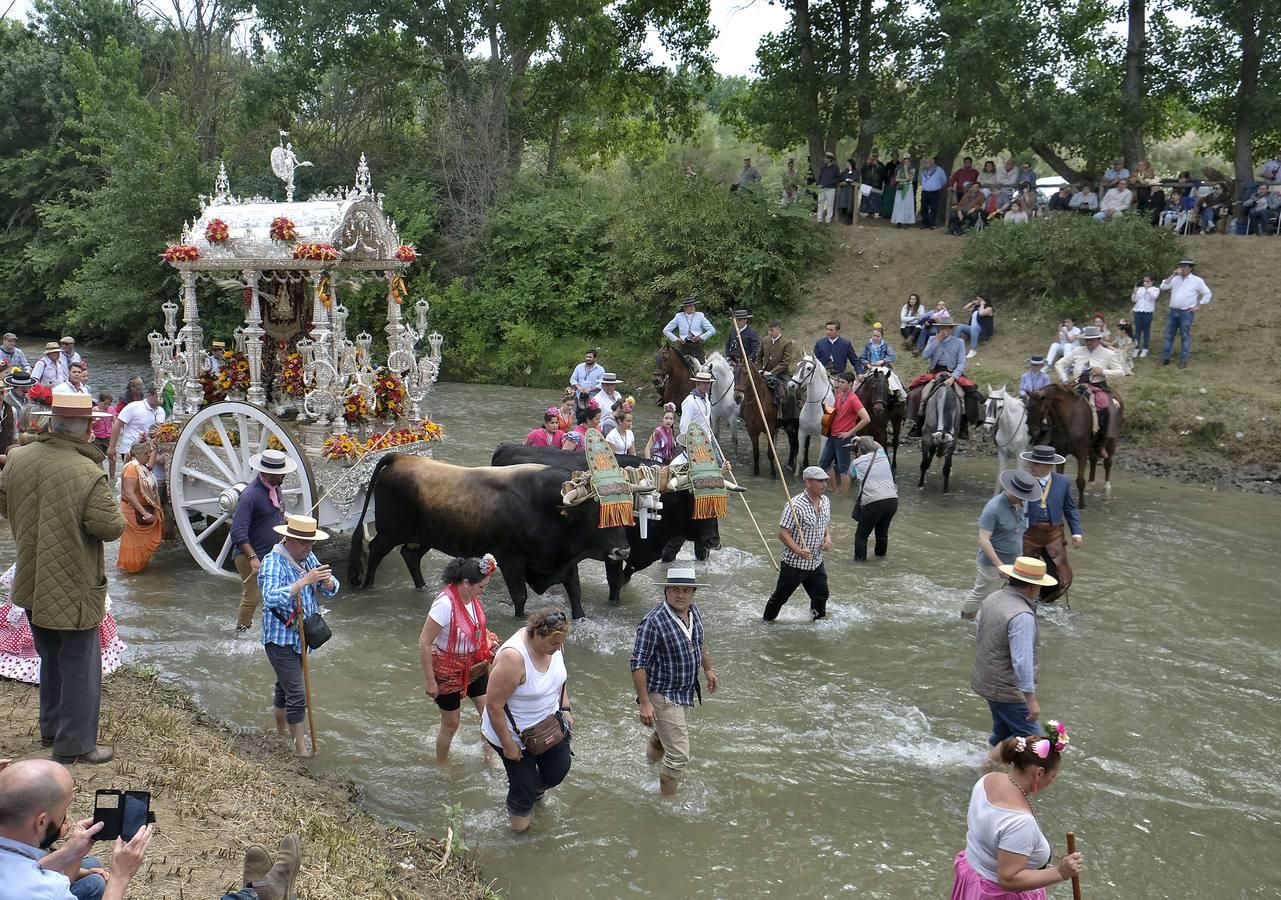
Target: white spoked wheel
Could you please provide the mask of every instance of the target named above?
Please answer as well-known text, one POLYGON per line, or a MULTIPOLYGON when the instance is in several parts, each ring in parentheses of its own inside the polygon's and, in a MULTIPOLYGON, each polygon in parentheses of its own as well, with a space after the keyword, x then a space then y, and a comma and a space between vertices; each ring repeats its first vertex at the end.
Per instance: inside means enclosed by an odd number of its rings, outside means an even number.
POLYGON ((249 466, 250 457, 272 446, 301 464, 297 472, 287 475, 281 489, 282 508, 294 514, 311 514, 315 501, 314 478, 302 447, 280 420, 265 410, 245 402, 225 401, 208 405, 186 422, 176 443, 172 459, 168 462, 170 498, 176 526, 189 552, 203 570, 214 574, 237 577, 229 565, 233 549, 229 527, 242 490, 257 475, 249 466))

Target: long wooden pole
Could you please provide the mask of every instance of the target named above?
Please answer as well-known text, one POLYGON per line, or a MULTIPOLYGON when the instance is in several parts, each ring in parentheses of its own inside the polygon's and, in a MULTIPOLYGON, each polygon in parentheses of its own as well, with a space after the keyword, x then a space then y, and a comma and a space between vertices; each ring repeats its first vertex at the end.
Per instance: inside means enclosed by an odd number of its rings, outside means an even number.
MULTIPOLYGON (((1081 892, 1079 876, 1074 874, 1071 879, 1073 891, 1073 900, 1081 900, 1081 892)), ((1072 854, 1076 852, 1076 846, 1074 832, 1069 831, 1066 835, 1066 840, 1068 853, 1072 854)))
MULTIPOLYGON (((742 502, 765 549, 773 567, 778 571, 779 567, 768 542, 767 542, 744 494, 740 492, 730 492, 737 495, 742 502)), ((708 433, 716 450, 720 455, 722 460, 727 460, 726 456, 708 422, 708 433)))
POLYGON ((318 752, 313 713, 308 663, 308 652, 305 634, 305 626, 301 594, 301 590, 299 594, 297 611, 301 649, 301 658, 303 673, 307 718, 311 742, 311 750, 314 757, 318 752))

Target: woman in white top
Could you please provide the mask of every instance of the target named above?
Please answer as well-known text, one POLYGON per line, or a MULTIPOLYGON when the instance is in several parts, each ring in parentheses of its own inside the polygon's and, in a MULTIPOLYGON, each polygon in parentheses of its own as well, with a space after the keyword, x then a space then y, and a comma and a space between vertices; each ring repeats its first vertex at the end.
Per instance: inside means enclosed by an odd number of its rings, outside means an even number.
POLYGON ((1160 292, 1152 275, 1145 275, 1132 294, 1132 315, 1135 332, 1135 344, 1139 358, 1147 357, 1150 345, 1151 326, 1156 302, 1160 292))
POLYGON ((926 312, 919 294, 911 293, 900 311, 900 331, 909 346, 915 344, 920 331, 917 321, 926 312))
POLYGON ((1046 368, 1048 369, 1059 355, 1068 356, 1079 347, 1079 336, 1082 330, 1075 326, 1072 317, 1066 316, 1057 332, 1055 341, 1051 344, 1046 356, 1046 368))
POLYGON ((567 672, 561 651, 571 629, 570 617, 562 608, 550 606, 534 611, 524 629, 518 631, 502 645, 494 661, 482 723, 483 734, 493 747, 501 752, 509 783, 506 805, 512 830, 520 833, 528 829, 534 805, 546 791, 560 784, 569 772, 571 760, 569 731, 573 725, 566 684, 567 672), (563 741, 537 755, 527 752, 521 733, 555 715, 566 731, 563 741))
POLYGON ((1010 773, 994 772, 984 775, 973 787, 967 818, 966 848, 955 857, 955 878, 950 900, 1046 900, 1045 887, 1067 880, 1083 871, 1082 854, 1072 853, 1062 857, 1056 867, 1048 867, 1052 849, 1040 827, 1029 797, 1049 787, 1058 776, 1062 752, 1068 744, 1067 732, 1058 721, 1047 721, 1044 736, 1009 737, 999 745, 1001 761, 1012 766, 1010 773))
MULTIPOLYGON (((481 558, 456 557, 448 563, 442 575, 443 587, 434 599, 419 638, 420 657, 424 673, 426 694, 433 699, 440 710, 441 719, 435 743, 437 763, 446 763, 453 739, 461 720, 461 702, 464 691, 482 716, 485 704, 489 669, 497 639, 487 628, 485 614, 480 600, 498 566, 489 554, 481 558)), ((484 743, 486 763, 497 764, 488 743, 484 743)))
POLYGON ((635 455, 635 438, 632 430, 633 414, 629 405, 623 403, 616 415, 617 427, 606 435, 606 440, 617 454, 635 455))
POLYGON ((855 495, 858 515, 853 517, 858 522, 854 544, 854 562, 866 562, 868 537, 875 532, 874 552, 876 557, 883 557, 887 554, 889 526, 897 511, 898 503, 896 482, 890 461, 884 449, 869 435, 860 435, 854 438, 854 457, 850 469, 851 479, 860 483, 855 495))

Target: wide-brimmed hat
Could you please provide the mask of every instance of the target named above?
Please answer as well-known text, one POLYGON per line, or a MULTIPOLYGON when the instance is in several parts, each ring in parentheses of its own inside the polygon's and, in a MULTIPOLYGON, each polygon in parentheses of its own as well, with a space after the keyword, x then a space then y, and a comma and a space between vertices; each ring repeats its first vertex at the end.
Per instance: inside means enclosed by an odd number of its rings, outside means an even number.
POLYGON ((1036 445, 1029 450, 1020 453, 1020 458, 1026 461, 1039 464, 1052 465, 1064 464, 1067 458, 1058 454, 1054 447, 1046 445, 1036 445))
POLYGON ((601 381, 602 384, 619 384, 624 383, 616 377, 616 373, 606 372, 601 381))
POLYGON ((5 384, 12 387, 31 387, 38 383, 30 374, 29 372, 19 369, 6 376, 4 380, 5 384))
POLYGON ((1084 328, 1078 337, 1082 340, 1101 340, 1104 336, 1102 331, 1096 326, 1091 325, 1084 328))
POLYGON ((956 323, 950 315, 941 315, 933 319, 934 325, 940 328, 945 327, 955 327, 956 323))
POLYGON ((1177 265, 1180 266, 1187 266, 1192 267, 1197 265, 1196 261, 1190 258, 1185 257, 1180 260, 1177 265))
POLYGON ((1012 579, 1039 586, 1054 586, 1058 584, 1057 579, 1046 574, 1046 563, 1041 559, 1023 556, 1019 556, 1012 565, 1002 565, 997 568, 1012 579))
POLYGON ((665 587, 669 586, 684 587, 702 587, 706 584, 697 582, 695 569, 691 567, 674 567, 668 569, 666 579, 659 585, 665 587))
POLYGON ((275 449, 266 449, 262 453, 253 455, 249 458, 249 465, 251 469, 267 474, 287 474, 297 471, 299 465, 293 459, 283 452, 275 449))
POLYGON ((678 308, 678 309, 682 309, 686 306, 695 305, 699 302, 695 297, 689 296, 683 298, 678 308))
POLYGON ((691 376, 691 381, 710 383, 714 381, 713 375, 708 370, 700 370, 700 371, 691 376))
POLYGON ((286 524, 274 526, 272 530, 284 537, 307 541, 319 541, 328 539, 328 533, 318 529, 316 519, 309 516, 286 514, 286 524))
POLYGON ((1027 364, 1031 366, 1046 365, 1046 360, 1044 356, 1032 356, 1027 359, 1027 364))
POLYGON ((109 412, 95 410, 93 398, 89 394, 77 393, 61 393, 55 392, 52 397, 50 409, 33 411, 32 415, 50 415, 65 418, 110 418, 114 415, 109 412))
POLYGON ((46 343, 45 348, 45 353, 59 351, 60 347, 59 343, 50 341, 46 343))
POLYGON ((1030 502, 1041 499, 1041 492, 1035 479, 1027 473, 1019 470, 1006 470, 1000 474, 999 479, 1002 489, 1024 501, 1030 502))
POLYGON ((804 469, 802 474, 803 480, 829 480, 828 472, 818 466, 809 466, 804 469))
POLYGON ((746 309, 741 308, 733 310, 732 317, 735 319, 750 319, 754 316, 746 309))

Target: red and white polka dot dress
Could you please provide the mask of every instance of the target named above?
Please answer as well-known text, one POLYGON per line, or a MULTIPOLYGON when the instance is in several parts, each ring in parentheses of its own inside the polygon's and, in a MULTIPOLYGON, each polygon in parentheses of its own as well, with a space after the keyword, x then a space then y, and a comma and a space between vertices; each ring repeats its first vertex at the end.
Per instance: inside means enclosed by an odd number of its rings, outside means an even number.
MULTIPOLYGON (((9 602, 16 565, 11 567, 0 576, 0 677, 33 684, 39 684, 41 661, 36 651, 32 634, 24 609, 9 602)), ((106 603, 106 614, 99 628, 103 676, 107 676, 119 668, 126 645, 118 638, 116 622, 110 611, 112 603, 108 596, 106 603)))

